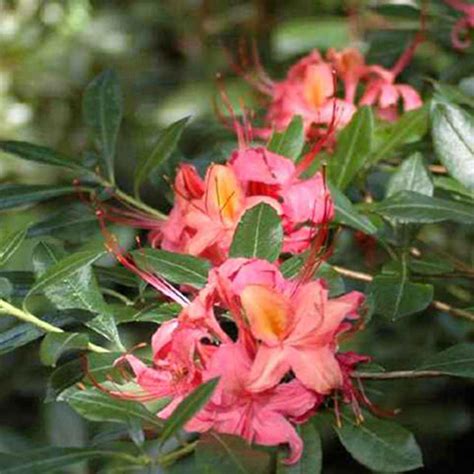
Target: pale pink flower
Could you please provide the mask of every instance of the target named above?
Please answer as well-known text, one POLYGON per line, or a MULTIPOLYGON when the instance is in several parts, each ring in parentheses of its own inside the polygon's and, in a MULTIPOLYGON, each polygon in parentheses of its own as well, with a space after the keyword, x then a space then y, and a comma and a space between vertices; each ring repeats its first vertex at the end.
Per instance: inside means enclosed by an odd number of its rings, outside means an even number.
POLYGON ((447 4, 465 15, 457 21, 452 30, 451 35, 451 39, 454 47, 458 49, 466 49, 471 45, 471 41, 469 37, 469 30, 474 29, 474 5, 460 0, 444 0, 446 4, 447 4))

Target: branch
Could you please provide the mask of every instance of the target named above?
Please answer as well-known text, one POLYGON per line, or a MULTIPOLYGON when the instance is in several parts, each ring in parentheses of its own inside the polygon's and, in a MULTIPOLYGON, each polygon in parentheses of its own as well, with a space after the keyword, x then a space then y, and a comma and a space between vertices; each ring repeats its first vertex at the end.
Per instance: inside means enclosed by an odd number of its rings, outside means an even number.
MULTIPOLYGON (((439 301, 435 300, 431 302, 431 306, 438 310, 443 311, 451 315, 467 319, 474 322, 474 313, 469 311, 457 308, 451 306, 446 303, 439 301)), ((355 271, 338 266, 333 266, 333 269, 341 275, 351 279, 367 282, 371 282, 373 280, 373 276, 362 272, 355 271)))
MULTIPOLYGON (((32 324, 46 332, 55 333, 60 333, 64 332, 62 329, 47 322, 35 316, 12 305, 6 301, 0 298, 0 313, 7 314, 28 323, 32 324)), ((103 347, 96 345, 92 343, 88 343, 88 349, 94 352, 99 353, 107 353, 111 351, 103 347)))
POLYGON ((434 377, 447 376, 449 375, 442 372, 437 371, 421 370, 417 371, 413 370, 406 370, 404 371, 382 372, 352 372, 351 377, 355 378, 373 380, 385 380, 406 379, 421 378, 434 377))

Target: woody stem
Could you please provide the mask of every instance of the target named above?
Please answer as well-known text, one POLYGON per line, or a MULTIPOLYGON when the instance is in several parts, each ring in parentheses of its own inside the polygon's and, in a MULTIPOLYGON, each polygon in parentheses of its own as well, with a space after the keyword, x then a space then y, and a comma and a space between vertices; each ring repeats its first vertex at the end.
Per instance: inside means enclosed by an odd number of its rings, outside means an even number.
POLYGON ((148 214, 160 220, 163 220, 167 218, 167 216, 159 211, 136 199, 124 192, 119 189, 112 183, 106 180, 101 179, 101 184, 105 187, 113 189, 116 196, 123 201, 148 214))
POLYGON ((423 370, 415 371, 417 370, 403 370, 405 371, 382 372, 378 373, 364 372, 352 372, 351 376, 355 378, 373 380, 387 380, 419 378, 437 377, 442 376, 447 376, 447 374, 442 372, 437 371, 423 370))
MULTIPOLYGON (((60 328, 49 323, 35 316, 12 305, 6 301, 0 298, 0 313, 8 314, 17 318, 25 322, 32 324, 46 332, 53 333, 63 333, 64 331, 60 328)), ((111 351, 103 347, 91 343, 88 344, 88 349, 94 352, 99 353, 106 353, 111 351)))
MULTIPOLYGON (((432 307, 438 310, 443 311, 451 315, 467 319, 474 322, 474 313, 469 311, 453 307, 441 301, 434 300, 431 304, 432 307)), ((355 271, 338 266, 333 266, 333 269, 341 275, 351 279, 367 282, 371 282, 374 278, 370 275, 362 272, 355 271)))

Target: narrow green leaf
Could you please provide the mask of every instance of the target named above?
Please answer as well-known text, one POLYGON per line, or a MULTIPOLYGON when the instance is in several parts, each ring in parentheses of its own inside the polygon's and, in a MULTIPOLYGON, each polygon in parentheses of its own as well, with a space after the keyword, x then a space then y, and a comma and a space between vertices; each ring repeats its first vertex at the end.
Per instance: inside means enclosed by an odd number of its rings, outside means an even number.
POLYGON ((316 428, 313 423, 310 421, 300 427, 299 432, 304 444, 304 447, 302 456, 298 463, 291 465, 286 465, 279 462, 277 469, 277 474, 320 474, 322 471, 322 458, 323 456, 321 438, 316 428))
POLYGON ((0 185, 0 210, 10 209, 21 206, 30 205, 38 202, 42 202, 59 196, 73 194, 78 191, 74 186, 54 185, 0 185))
POLYGON ((270 455, 262 450, 256 449, 251 446, 244 440, 240 437, 216 433, 208 433, 201 436, 195 452, 196 465, 195 466, 196 472, 211 474, 220 474, 224 472, 227 474, 269 474, 272 472, 272 460, 270 455))
POLYGON ((330 179, 338 188, 342 190, 346 188, 357 174, 361 170, 368 160, 372 145, 374 125, 374 119, 371 107, 361 107, 353 117, 350 122, 341 132, 338 137, 338 141, 335 154, 328 161, 328 174, 330 179))
POLYGON ((381 160, 389 158, 393 152, 400 146, 406 143, 419 139, 427 132, 428 126, 428 104, 420 108, 404 113, 398 121, 388 124, 384 124, 382 130, 378 132, 378 139, 373 148, 369 161, 373 164, 381 160))
POLYGON ((415 153, 405 160, 402 163, 394 174, 392 175, 387 187, 386 196, 390 197, 401 191, 413 191, 428 196, 432 196, 434 187, 429 171, 424 164, 422 155, 419 153, 415 153))
POLYGON ((122 98, 119 81, 117 76, 113 71, 107 70, 94 79, 88 86, 85 91, 83 99, 83 112, 85 123, 91 130, 100 152, 103 163, 103 167, 107 177, 114 183, 114 158, 117 138, 122 118, 122 98))
POLYGON ((458 87, 452 85, 435 82, 434 85, 437 92, 442 96, 442 100, 446 100, 452 102, 462 105, 466 105, 474 107, 474 98, 466 94, 458 87))
POLYGON ((336 222, 361 231, 366 234, 373 235, 377 233, 377 228, 367 217, 360 214, 354 207, 350 200, 337 188, 331 184, 328 184, 335 209, 335 220, 336 222))
POLYGON ((186 125, 190 117, 186 117, 176 122, 175 122, 165 129, 160 135, 150 155, 138 164, 135 172, 134 187, 135 195, 138 196, 141 185, 150 175, 154 169, 166 162, 176 147, 180 137, 183 132, 186 125))
MULTIPOLYGON (((163 429, 163 421, 147 410, 143 404, 139 402, 128 400, 123 400, 113 397, 94 388, 90 388, 83 390, 79 390, 75 388, 71 388, 61 395, 61 400, 65 401, 76 411, 85 418, 92 421, 105 421, 123 423, 127 423, 131 419, 138 419, 143 423, 157 430, 163 429)), ((163 399, 163 407, 167 400, 163 399)))
POLYGON ((40 146, 25 142, 19 141, 0 141, 0 150, 14 155, 23 159, 49 165, 66 167, 76 171, 85 171, 86 169, 80 165, 77 161, 67 156, 46 147, 40 146))
POLYGON ((15 455, 5 454, 0 454, 0 472, 3 474, 43 474, 55 472, 59 469, 69 467, 77 463, 93 459, 117 458, 130 462, 134 458, 119 451, 107 451, 98 449, 86 448, 73 448, 49 447, 45 448, 37 449, 22 453, 16 453, 15 455))
POLYGON ((92 263, 105 252, 99 250, 85 251, 67 256, 60 246, 47 242, 40 242, 35 249, 33 255, 33 263, 36 271, 40 276, 27 295, 24 304, 31 295, 41 290, 49 300, 53 302, 58 309, 68 309, 73 308, 82 309, 98 315, 93 319, 84 323, 90 328, 102 335, 122 348, 113 316, 100 291, 91 267, 92 263))
POLYGON ((283 240, 283 231, 280 219, 275 209, 267 204, 261 203, 246 211, 241 218, 234 235, 230 250, 230 257, 245 257, 250 258, 255 257, 271 261, 275 261, 280 256, 283 240))
POLYGON ((303 122, 302 118, 299 116, 295 116, 290 123, 284 132, 274 132, 267 147, 268 150, 291 159, 291 160, 296 161, 300 155, 303 149, 305 141, 303 122))
POLYGON ((367 208, 389 219, 399 219, 409 223, 433 223, 445 221, 453 221, 465 224, 474 224, 474 214, 472 207, 453 201, 426 196, 415 192, 407 191, 402 191, 391 197, 367 208))
POLYGON ((416 369, 419 370, 430 370, 439 371, 449 375, 463 377, 474 378, 474 343, 463 343, 451 347, 425 360, 421 366, 416 369))
POLYGON ((40 347, 40 360, 45 365, 55 367, 58 360, 62 354, 70 350, 86 349, 88 345, 89 339, 86 334, 72 333, 62 332, 64 333, 50 333, 45 336, 40 347))
POLYGON ((18 249, 25 238, 27 232, 27 228, 22 228, 22 229, 12 232, 5 234, 0 240, 0 266, 4 265, 14 254, 18 249))
POLYGON ((409 267, 413 272, 424 275, 438 275, 452 272, 454 269, 453 265, 449 262, 438 258, 425 258, 421 259, 411 259, 409 262, 409 267))
POLYGON ((105 251, 86 251, 82 252, 78 252, 67 256, 56 263, 46 270, 36 282, 31 289, 26 299, 33 294, 41 291, 48 287, 57 283, 61 283, 72 277, 83 268, 89 266, 105 253, 105 251))
POLYGON ((369 293, 373 294, 375 301, 375 308, 377 313, 392 320, 422 311, 430 304, 433 298, 433 286, 428 284, 416 283, 409 281, 407 271, 400 274, 390 275, 380 275, 375 277, 369 287, 369 293))
POLYGON ((433 107, 432 114, 432 132, 433 142, 436 154, 439 159, 446 167, 452 176, 469 189, 474 190, 474 119, 460 108, 456 106, 444 103, 439 103, 433 107))
POLYGON ((13 292, 13 287, 9 280, 8 279, 4 277, 0 277, 0 298, 9 299, 13 292))
POLYGON ((392 421, 378 419, 370 415, 364 415, 365 421, 358 425, 351 414, 342 414, 342 428, 334 427, 341 442, 354 459, 372 470, 380 472, 404 472, 416 469, 423 466, 422 454, 413 435, 403 427, 392 421))
POLYGON ((171 415, 166 421, 162 432, 160 438, 161 443, 163 443, 176 433, 180 429, 198 412, 203 408, 212 395, 219 381, 219 378, 214 378, 200 385, 187 396, 175 409, 171 415))
POLYGON ((0 271, 0 278, 8 280, 10 287, 11 291, 8 296, 22 298, 26 295, 33 284, 35 280, 33 272, 23 271, 0 271))
POLYGON ((470 190, 463 185, 458 181, 450 177, 446 176, 438 176, 434 178, 434 184, 436 188, 453 193, 458 195, 465 196, 469 198, 474 200, 474 190, 470 190))
POLYGON ((188 284, 198 288, 203 287, 206 283, 210 265, 207 261, 190 255, 181 254, 149 248, 132 252, 133 257, 142 268, 150 268, 158 274, 166 279, 178 284, 188 284))

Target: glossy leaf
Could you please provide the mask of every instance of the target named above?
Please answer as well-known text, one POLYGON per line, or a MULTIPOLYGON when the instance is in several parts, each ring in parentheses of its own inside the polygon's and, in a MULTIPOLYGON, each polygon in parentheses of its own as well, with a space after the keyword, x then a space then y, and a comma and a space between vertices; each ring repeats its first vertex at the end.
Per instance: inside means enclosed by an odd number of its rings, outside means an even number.
POLYGON ((269 204, 261 203, 246 211, 241 218, 234 235, 230 250, 230 257, 245 257, 250 258, 255 257, 271 261, 275 261, 279 256, 281 251, 283 240, 283 231, 280 219, 276 211, 269 204))
POLYGON ((220 379, 214 378, 200 385, 195 389, 178 405, 170 416, 166 421, 162 432, 160 438, 161 443, 163 443, 178 432, 193 416, 203 408, 212 395, 220 379))
POLYGON ((27 231, 26 227, 21 229, 13 232, 6 233, 0 240, 0 266, 4 265, 13 255, 18 249, 22 243, 26 236, 27 231))
POLYGON ((61 356, 64 353, 71 350, 86 349, 88 345, 89 339, 87 335, 85 334, 63 332, 61 333, 48 333, 43 340, 40 347, 40 360, 45 365, 55 367, 58 360, 61 356))
POLYGON ((430 370, 439 371, 448 375, 463 377, 474 378, 474 343, 463 343, 451 347, 425 360, 418 370, 430 370))
POLYGON ((420 138, 426 133, 428 126, 428 104, 422 107, 405 113, 395 122, 383 125, 383 130, 379 131, 377 141, 374 145, 369 161, 373 164, 381 160, 390 158, 392 153, 400 146, 420 138))
MULTIPOLYGON (((161 430, 163 426, 163 421, 147 410, 143 404, 139 402, 130 400, 122 400, 101 391, 95 388, 90 388, 83 390, 72 388, 62 394, 61 400, 65 401, 76 411, 85 418, 92 421, 105 421, 125 423, 134 418, 139 420, 143 423, 157 430, 161 430)), ((164 405, 167 400, 163 400, 164 405)), ((114 386, 114 389, 120 389, 114 386)))
POLYGON ((274 132, 268 145, 268 150, 296 161, 303 149, 305 141, 303 122, 302 118, 299 116, 295 116, 290 123, 284 132, 274 132))
POLYGON ((83 113, 85 122, 92 132, 94 138, 100 151, 104 169, 109 180, 114 181, 114 158, 117 138, 122 118, 122 97, 118 78, 113 71, 108 70, 98 76, 90 83, 85 91, 83 99, 83 113))
POLYGON ((398 275, 382 275, 376 276, 370 286, 370 293, 374 296, 376 312, 392 320, 422 311, 430 304, 433 298, 433 286, 428 284, 410 282, 406 274, 400 274, 398 275))
POLYGON ((56 197, 73 194, 77 192, 76 188, 72 186, 58 185, 26 185, 17 184, 13 185, 0 185, 0 210, 5 210, 17 207, 29 205, 49 200, 56 197))
POLYGON ((271 466, 271 456, 261 450, 255 449, 240 437, 217 433, 212 432, 201 436, 195 452, 196 471, 209 474, 220 474, 224 472, 227 474, 268 474, 272 473, 271 466))
POLYGON ((467 197, 474 200, 474 190, 470 190, 463 185, 458 181, 450 177, 446 176, 439 176, 434 178, 434 184, 436 188, 441 189, 448 192, 467 197))
POLYGON ((154 169, 166 162, 176 148, 179 139, 190 117, 186 117, 168 126, 160 135, 150 155, 138 164, 135 172, 134 185, 135 194, 138 196, 141 184, 147 179, 154 169))
POLYGON ((345 189, 357 174, 361 170, 368 160, 372 145, 374 122, 373 112, 370 107, 361 107, 353 117, 348 125, 339 134, 335 153, 328 161, 328 173, 332 183, 340 189, 345 189))
POLYGON ((363 232, 364 233, 370 235, 376 234, 378 228, 365 216, 364 216, 357 211, 349 199, 337 188, 330 183, 329 187, 334 205, 335 209, 335 221, 339 223, 363 232))
POLYGON ((69 168, 76 171, 85 171, 85 169, 74 159, 46 147, 40 146, 25 142, 19 141, 0 141, 0 150, 26 160, 54 166, 59 166, 69 168))
POLYGON ((426 196, 412 191, 403 191, 381 202, 372 205, 370 209, 386 218, 396 219, 400 219, 408 223, 433 223, 445 221, 453 221, 465 224, 474 224, 474 213, 471 207, 454 201, 426 196))
POLYGON ((392 196, 401 191, 412 191, 432 197, 434 186, 429 172, 424 164, 422 155, 419 153, 415 153, 415 154, 404 160, 397 170, 392 176, 387 186, 386 195, 388 197, 392 196))
POLYGON ((353 458, 370 469, 381 472, 404 472, 423 467, 422 454, 413 435, 400 425, 392 421, 379 419, 369 415, 365 416, 365 421, 360 424, 356 424, 352 415, 342 414, 342 428, 334 427, 341 442, 353 458))
POLYGON ((118 458, 129 462, 133 459, 120 451, 105 450, 89 448, 73 448, 50 447, 31 450, 24 453, 17 453, 14 455, 0 453, 0 473, 5 474, 43 474, 55 472, 59 469, 65 468, 81 462, 93 459, 118 458))
POLYGON ((451 175, 466 187, 474 191, 474 119, 460 108, 456 106, 445 103, 439 103, 433 108, 432 115, 433 124, 432 129, 433 142, 436 154, 439 159, 446 167, 451 175))
POLYGON ((190 255, 181 254, 149 248, 132 252, 133 257, 141 267, 146 270, 152 270, 164 278, 174 283, 181 284, 188 284, 198 288, 203 287, 206 283, 210 265, 207 261, 190 255))

